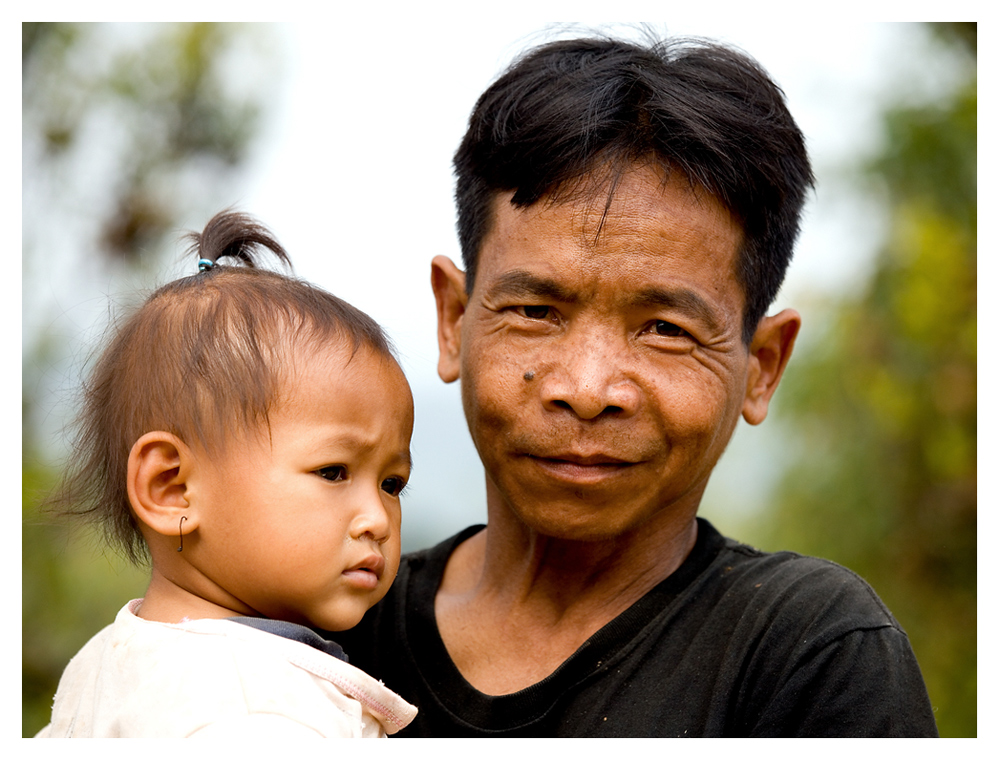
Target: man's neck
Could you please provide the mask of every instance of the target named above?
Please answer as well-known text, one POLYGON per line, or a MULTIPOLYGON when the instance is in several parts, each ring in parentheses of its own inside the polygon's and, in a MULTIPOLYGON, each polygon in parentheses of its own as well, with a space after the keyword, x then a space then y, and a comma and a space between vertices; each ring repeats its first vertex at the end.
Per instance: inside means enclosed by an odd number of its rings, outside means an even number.
POLYGON ((696 543, 697 527, 693 512, 673 516, 665 514, 641 531, 605 541, 570 541, 539 535, 505 509, 490 509, 489 528, 457 547, 449 561, 435 602, 440 634, 460 671, 471 684, 487 694, 506 694, 528 687, 551 673, 593 634, 631 606, 681 565, 696 543))

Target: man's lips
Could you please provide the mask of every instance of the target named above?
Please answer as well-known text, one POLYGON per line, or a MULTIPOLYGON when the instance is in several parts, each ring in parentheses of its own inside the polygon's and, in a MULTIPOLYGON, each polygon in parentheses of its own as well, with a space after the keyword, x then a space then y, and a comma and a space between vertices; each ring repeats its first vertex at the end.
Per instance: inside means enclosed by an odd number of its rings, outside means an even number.
POLYGON ((605 454, 581 454, 569 453, 547 454, 527 454, 528 459, 545 471, 549 475, 558 479, 579 483, 595 483, 619 474, 639 463, 605 454))
POLYGON ((558 462, 563 462, 583 466, 618 466, 635 464, 632 461, 601 453, 588 455, 568 453, 553 454, 529 453, 529 456, 536 459, 558 462))

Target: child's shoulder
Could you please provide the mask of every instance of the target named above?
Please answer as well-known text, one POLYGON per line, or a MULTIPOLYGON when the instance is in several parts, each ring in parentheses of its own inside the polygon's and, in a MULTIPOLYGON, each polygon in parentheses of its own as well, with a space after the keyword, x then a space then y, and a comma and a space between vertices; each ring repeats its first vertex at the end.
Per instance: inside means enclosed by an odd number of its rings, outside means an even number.
POLYGON ((156 624, 125 614, 110 634, 134 652, 123 678, 138 678, 142 670, 157 688, 145 691, 143 698, 159 704, 168 696, 176 702, 173 709, 192 727, 202 727, 210 721, 231 721, 234 716, 278 715, 315 730, 323 736, 342 736, 377 731, 377 724, 370 719, 366 728, 360 720, 359 701, 371 712, 377 706, 391 708, 397 700, 401 704, 382 721, 388 726, 397 720, 402 726, 409 706, 368 675, 345 662, 310 645, 226 619, 202 619, 171 624, 156 624), (156 674, 150 678, 149 667, 155 668, 156 674))
MULTIPOLYGON (((347 736, 378 733, 379 727, 373 718, 365 719, 357 703, 372 702, 392 708, 390 696, 399 699, 363 672, 315 648, 228 620, 201 619, 173 624, 147 621, 136 616, 137 600, 121 609, 114 623, 100 632, 74 657, 60 682, 48 736, 87 736, 184 737, 206 729, 224 733, 264 715, 321 736, 347 736)), ((396 718, 405 725, 407 704, 400 703, 401 709, 381 722, 389 728, 396 718)))

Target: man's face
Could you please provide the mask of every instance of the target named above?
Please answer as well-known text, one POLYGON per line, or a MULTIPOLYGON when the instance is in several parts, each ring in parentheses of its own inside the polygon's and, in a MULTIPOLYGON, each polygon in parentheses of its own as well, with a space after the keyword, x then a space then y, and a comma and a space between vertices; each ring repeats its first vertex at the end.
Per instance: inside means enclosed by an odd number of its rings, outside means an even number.
MULTIPOLYGON (((648 521, 692 519, 712 470, 730 438, 747 398, 749 352, 740 340, 744 295, 734 276, 734 262, 743 234, 724 207, 707 193, 695 191, 676 173, 664 187, 659 171, 638 167, 623 180, 601 225, 605 195, 515 210, 506 194, 497 199, 493 225, 482 246, 474 288, 455 327, 461 341, 454 373, 461 376, 464 407, 471 433, 485 467, 490 510, 502 505, 542 535, 596 541, 652 528, 648 521)), ((451 372, 443 354, 442 377, 451 372)))

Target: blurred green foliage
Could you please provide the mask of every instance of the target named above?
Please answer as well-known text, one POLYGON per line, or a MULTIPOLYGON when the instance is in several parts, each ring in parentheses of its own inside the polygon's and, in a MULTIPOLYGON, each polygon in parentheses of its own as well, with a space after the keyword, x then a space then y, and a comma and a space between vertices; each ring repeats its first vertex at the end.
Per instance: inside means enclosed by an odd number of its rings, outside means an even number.
POLYGON ((40 497, 55 484, 52 470, 28 464, 22 468, 22 730, 24 736, 32 736, 49 721, 52 700, 58 680, 69 659, 88 639, 113 620, 123 603, 142 595, 148 580, 146 571, 127 565, 122 559, 104 554, 96 534, 40 514, 37 509, 40 497))
MULTIPOLYGON (((176 234, 186 214, 203 220, 232 203, 235 182, 249 155, 269 85, 259 77, 250 86, 230 76, 234 64, 276 70, 267 39, 258 26, 230 24, 98 24, 26 23, 22 25, 23 252, 24 308, 39 310, 39 292, 55 289, 52 265, 71 267, 69 303, 105 294, 107 275, 93 272, 128 272, 136 282, 161 265, 164 251, 176 248, 176 234), (44 266, 33 267, 37 252, 44 252, 44 266)), ((25 331, 22 356, 22 734, 31 737, 47 723, 59 677, 72 655, 107 623, 128 600, 143 595, 148 573, 106 553, 94 529, 66 522, 39 507, 57 481, 52 442, 41 439, 35 425, 51 412, 37 409, 39 394, 58 356, 79 354, 79 347, 61 345, 81 340, 83 330, 25 331)))
POLYGON ((164 24, 142 25, 26 23, 22 25, 22 121, 32 145, 39 144, 40 155, 31 168, 32 175, 49 175, 58 186, 51 193, 68 195, 78 182, 93 191, 98 177, 108 171, 114 180, 101 190, 109 194, 101 223, 98 252, 135 267, 142 252, 154 247, 173 229, 188 197, 176 192, 178 179, 195 173, 209 179, 229 172, 244 160, 260 114, 259 96, 235 94, 225 63, 248 28, 231 24, 164 24), (82 169, 74 150, 83 145, 100 152, 103 164, 88 166, 94 184, 78 176, 82 169), (95 131, 105 131, 113 146, 92 142, 95 131), (132 38, 132 45, 121 44, 119 40, 132 38))
POLYGON ((966 80, 943 102, 888 110, 885 116, 885 149, 859 173, 859 182, 885 202, 889 229, 867 288, 838 304, 822 336, 806 345, 794 358, 782 386, 780 414, 791 437, 787 468, 772 511, 746 533, 761 547, 785 547, 835 560, 857 572, 871 583, 907 631, 923 671, 942 736, 976 736, 977 382, 976 268, 977 235, 977 105, 975 24, 932 25, 939 38, 965 59, 966 80))

